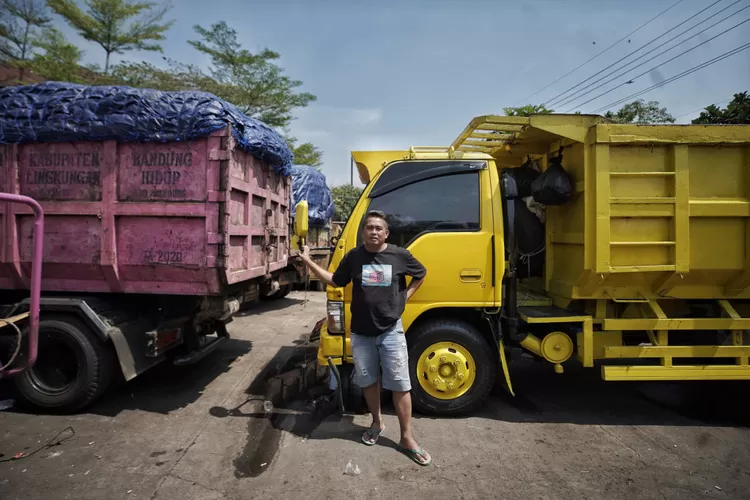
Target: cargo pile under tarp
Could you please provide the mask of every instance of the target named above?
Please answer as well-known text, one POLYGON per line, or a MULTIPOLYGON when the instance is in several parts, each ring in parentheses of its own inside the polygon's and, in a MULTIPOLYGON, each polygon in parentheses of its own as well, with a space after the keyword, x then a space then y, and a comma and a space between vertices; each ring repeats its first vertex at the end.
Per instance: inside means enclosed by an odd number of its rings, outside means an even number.
POLYGON ((305 165, 294 165, 292 168, 292 182, 293 206, 305 199, 308 203, 308 215, 309 223, 313 225, 326 225, 333 216, 334 212, 334 204, 331 191, 327 184, 325 175, 313 167, 305 165))
POLYGON ((169 92, 120 86, 89 86, 58 82, 46 82, 37 85, 8 87, 0 90, 0 144, 22 144, 33 143, 116 140, 123 142, 157 142, 186 141, 203 137, 230 124, 235 139, 241 149, 271 166, 282 175, 290 176, 293 154, 283 138, 266 124, 245 115, 235 106, 207 92, 191 91, 169 92))

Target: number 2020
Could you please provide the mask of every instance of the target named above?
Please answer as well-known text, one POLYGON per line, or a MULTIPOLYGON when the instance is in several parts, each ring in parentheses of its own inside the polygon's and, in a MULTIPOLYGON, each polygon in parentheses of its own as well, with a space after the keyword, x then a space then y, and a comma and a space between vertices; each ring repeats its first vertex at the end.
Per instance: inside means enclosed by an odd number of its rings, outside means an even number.
POLYGON ((145 252, 146 261, 169 264, 176 263, 181 263, 183 259, 182 252, 171 251, 167 250, 156 250, 152 249, 145 252))

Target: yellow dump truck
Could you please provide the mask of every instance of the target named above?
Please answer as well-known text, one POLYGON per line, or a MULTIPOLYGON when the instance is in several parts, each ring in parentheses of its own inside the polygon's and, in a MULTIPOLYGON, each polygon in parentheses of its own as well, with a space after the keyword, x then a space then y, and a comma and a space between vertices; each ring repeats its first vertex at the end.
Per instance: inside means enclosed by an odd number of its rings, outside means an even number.
MULTIPOLYGON (((408 303, 403 318, 409 349, 414 408, 423 413, 442 415, 466 414, 481 404, 499 378, 513 392, 506 350, 519 347, 546 361, 561 375, 569 362, 598 368, 606 381, 699 380, 750 380, 750 215, 750 126, 618 125, 596 115, 536 115, 529 117, 482 116, 474 119, 449 147, 352 153, 365 189, 337 243, 329 269, 335 269, 346 252, 361 243, 360 230, 363 216, 370 208, 385 211, 390 228, 389 242, 409 249, 429 269, 425 283, 408 303), (544 206, 539 222, 520 224, 519 211, 529 204, 520 203, 517 169, 532 162, 544 173, 554 163, 563 168, 572 190, 565 203, 544 206), (535 223, 541 228, 541 250, 519 250, 519 238, 535 223), (539 264, 537 273, 529 265, 535 259, 539 264)), ((345 407, 354 410, 361 406, 361 394, 352 382, 352 358, 349 336, 351 288, 327 288, 327 320, 321 328, 318 362, 333 368, 345 407)))

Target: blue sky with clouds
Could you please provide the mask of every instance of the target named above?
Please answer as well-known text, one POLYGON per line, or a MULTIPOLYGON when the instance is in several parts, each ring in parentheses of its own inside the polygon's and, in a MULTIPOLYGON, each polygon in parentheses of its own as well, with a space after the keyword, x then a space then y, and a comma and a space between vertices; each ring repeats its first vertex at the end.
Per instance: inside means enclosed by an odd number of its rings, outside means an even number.
MULTIPOLYGON (((685 0, 623 42, 527 101, 530 96, 674 4, 677 0, 404 0, 400 1, 320 0, 174 0, 170 17, 177 21, 163 46, 166 57, 207 67, 209 61, 186 43, 195 37, 192 27, 225 20, 239 32, 240 41, 249 49, 271 48, 282 55, 280 63, 291 77, 305 81, 303 89, 318 96, 317 102, 297 112, 290 132, 303 141, 311 141, 325 151, 323 171, 332 185, 349 182, 350 150, 404 148, 413 145, 448 145, 474 115, 501 114, 503 107, 548 100, 599 71, 712 4, 717 0, 685 0)), ((702 106, 730 99, 733 93, 750 89, 750 49, 643 95, 644 100, 659 100, 682 124, 690 121, 702 106)), ((750 21, 614 91, 575 110, 590 112, 750 42, 750 21)), ((711 29, 577 101, 555 109, 562 112, 665 61, 750 17, 749 7, 711 29)), ((716 5, 634 55, 632 59, 724 8, 730 8, 628 67, 635 66, 719 20, 750 5, 750 0, 720 0, 716 5)), ((85 61, 103 64, 104 52, 67 29, 63 32, 85 50, 85 61)), ((129 59, 161 63, 161 54, 143 52, 114 57, 114 61, 129 59)), ((618 65, 595 77, 600 78, 618 65)))

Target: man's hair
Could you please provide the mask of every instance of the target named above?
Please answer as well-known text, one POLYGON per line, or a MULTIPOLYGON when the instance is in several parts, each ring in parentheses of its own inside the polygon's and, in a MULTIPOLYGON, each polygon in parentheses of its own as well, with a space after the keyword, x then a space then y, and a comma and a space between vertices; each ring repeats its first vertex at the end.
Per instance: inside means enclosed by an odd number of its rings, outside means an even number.
POLYGON ((388 224, 385 213, 379 210, 371 210, 367 212, 367 213, 364 220, 366 226, 367 219, 373 217, 382 219, 383 222, 387 231, 388 227, 388 224))

